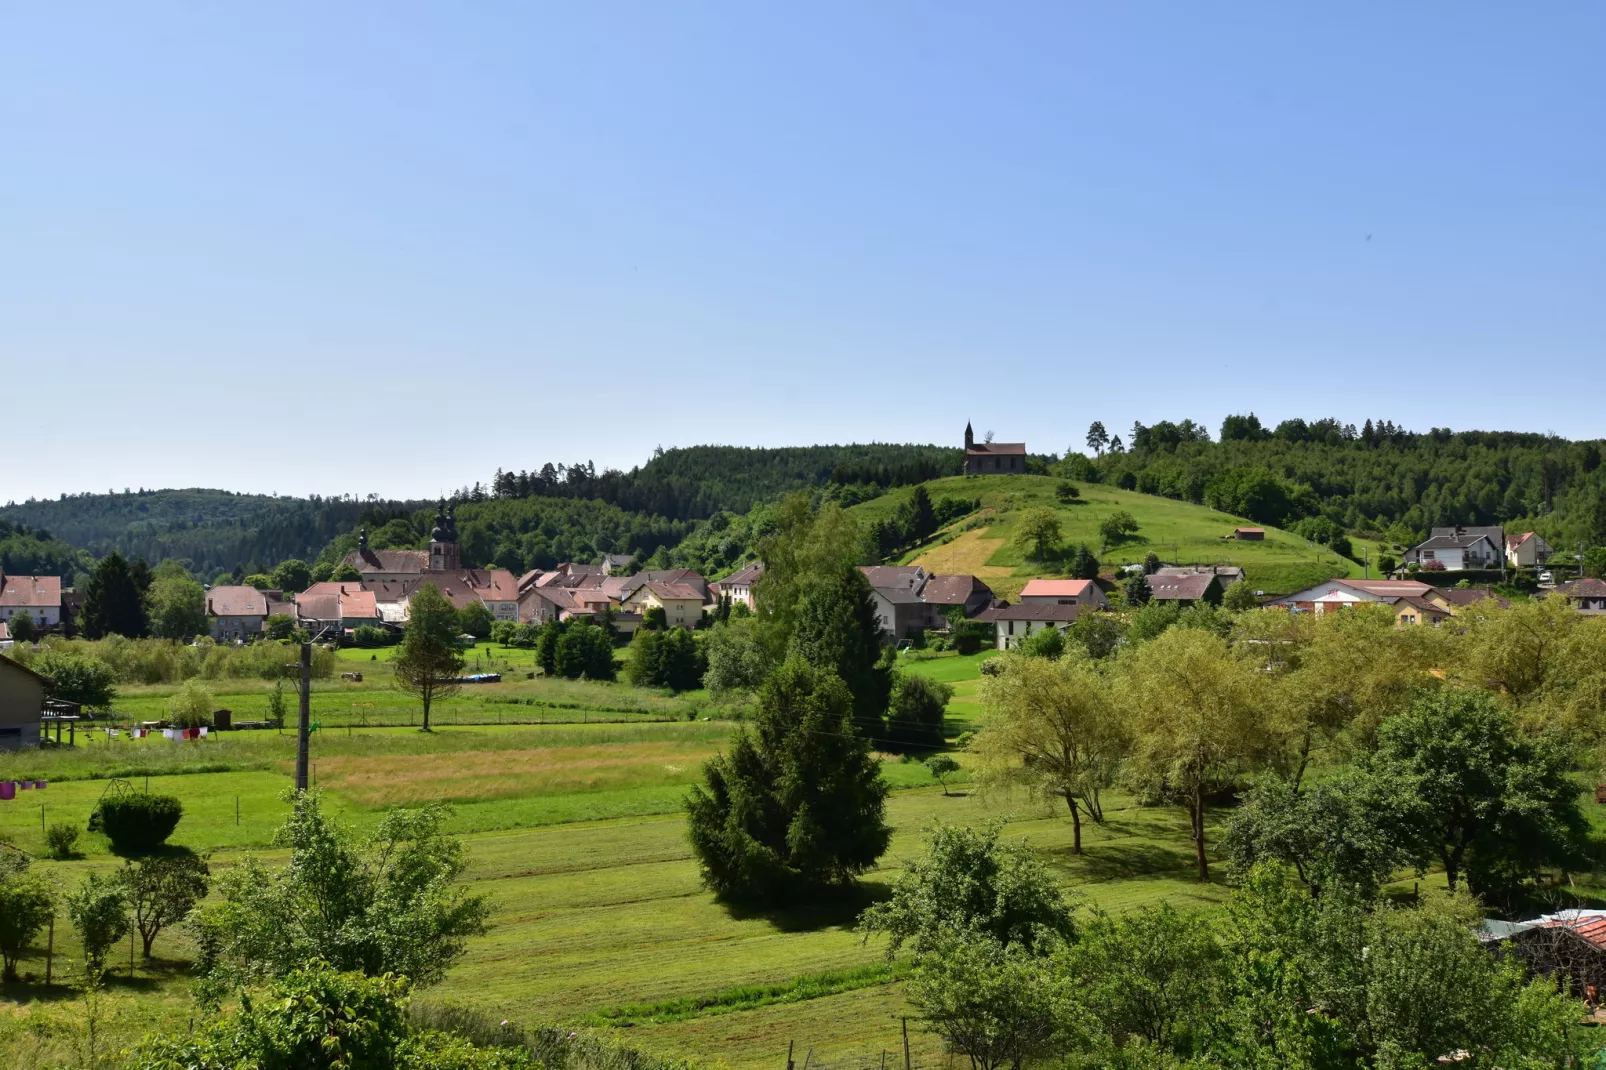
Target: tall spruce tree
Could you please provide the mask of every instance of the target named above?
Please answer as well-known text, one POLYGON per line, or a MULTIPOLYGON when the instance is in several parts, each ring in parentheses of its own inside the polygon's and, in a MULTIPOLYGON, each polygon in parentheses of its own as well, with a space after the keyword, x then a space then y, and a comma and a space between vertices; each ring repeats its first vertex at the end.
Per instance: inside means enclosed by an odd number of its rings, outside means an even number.
MULTIPOLYGON (((98 563, 86 587, 79 625, 87 638, 98 639, 113 634, 134 638, 148 634, 149 625, 143 590, 148 585, 148 577, 143 587, 136 575, 136 570, 114 550, 98 563)), ((150 574, 140 561, 138 572, 146 577, 150 574)))
POLYGON ((818 668, 835 674, 847 687, 852 696, 854 715, 862 734, 879 739, 892 684, 890 670, 881 663, 883 635, 868 580, 857 568, 849 568, 812 585, 799 602, 789 652, 818 668))
POLYGON ((770 904, 788 903, 820 888, 847 884, 874 864, 888 846, 890 835, 884 812, 888 789, 866 742, 853 728, 853 701, 845 684, 828 670, 815 668, 794 656, 774 672, 761 690, 752 732, 743 731, 729 752, 705 762, 706 787, 695 787, 687 800, 690 837, 707 885, 723 898, 770 904))

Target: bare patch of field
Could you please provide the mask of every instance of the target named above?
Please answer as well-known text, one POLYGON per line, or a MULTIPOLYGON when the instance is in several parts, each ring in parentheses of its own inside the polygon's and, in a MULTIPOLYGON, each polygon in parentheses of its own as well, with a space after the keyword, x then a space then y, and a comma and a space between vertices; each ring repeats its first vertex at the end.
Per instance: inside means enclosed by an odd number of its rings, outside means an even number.
POLYGON ((986 564, 989 560, 1004 544, 1004 539, 985 537, 988 528, 963 532, 949 543, 934 547, 919 556, 914 563, 924 566, 929 572, 970 574, 986 579, 1005 578, 1011 576, 1012 568, 986 564))
POLYGON ((610 790, 691 782, 699 775, 702 761, 716 752, 718 743, 698 741, 486 751, 445 754, 327 757, 318 759, 318 784, 364 807, 379 807, 432 801, 465 802, 502 798, 610 790))

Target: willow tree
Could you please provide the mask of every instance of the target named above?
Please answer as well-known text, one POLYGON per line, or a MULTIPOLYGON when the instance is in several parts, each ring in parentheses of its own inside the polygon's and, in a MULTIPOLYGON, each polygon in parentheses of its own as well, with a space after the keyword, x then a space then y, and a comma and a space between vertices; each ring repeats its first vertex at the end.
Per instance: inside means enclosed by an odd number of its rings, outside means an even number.
POLYGON ((1081 854, 1082 819, 1103 822, 1102 793, 1111 786, 1133 743, 1129 728, 1100 664, 1086 658, 1051 660, 1009 654, 1000 659, 1001 671, 983 678, 980 697, 989 717, 972 746, 982 758, 983 783, 1021 784, 1040 796, 1062 800, 1069 810, 1073 826, 1073 853, 1081 854))

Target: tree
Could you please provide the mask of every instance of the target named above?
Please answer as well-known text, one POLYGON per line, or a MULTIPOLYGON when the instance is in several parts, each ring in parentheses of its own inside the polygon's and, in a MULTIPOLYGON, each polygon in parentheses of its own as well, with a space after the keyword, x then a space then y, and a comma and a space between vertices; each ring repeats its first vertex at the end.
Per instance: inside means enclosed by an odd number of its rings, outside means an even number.
POLYGON ((1411 802, 1397 797, 1403 786, 1396 782, 1347 774, 1300 790, 1293 782, 1273 775, 1262 779, 1230 819, 1222 842, 1235 874, 1244 875, 1259 864, 1274 862, 1289 866, 1315 897, 1332 886, 1370 900, 1394 871, 1414 860, 1397 815, 1411 811, 1411 802))
POLYGON ((768 652, 757 636, 758 623, 753 617, 734 617, 712 628, 705 643, 707 668, 704 676, 705 686, 715 695, 739 691, 755 691, 761 686, 771 667, 768 652))
POLYGON ((348 563, 343 562, 337 565, 330 571, 329 580, 336 582, 360 582, 363 578, 361 572, 355 567, 348 563))
POLYGON ((892 684, 890 669, 882 663, 883 635, 869 582, 855 567, 812 582, 794 612, 795 628, 789 648, 789 656, 800 657, 812 665, 832 673, 846 685, 852 696, 855 714, 861 732, 869 737, 880 736, 892 684))
POLYGON ((1041 562, 1049 560, 1059 548, 1061 529, 1058 513, 1050 508, 1036 508, 1024 512, 1016 523, 1013 544, 1027 559, 1041 562))
POLYGON ((923 763, 942 787, 943 796, 948 796, 947 778, 960 771, 960 764, 949 754, 936 754, 925 759, 923 763))
POLYGON ((551 677, 557 674, 557 645, 566 629, 563 623, 554 619, 548 619, 540 628, 535 644, 536 660, 542 670, 544 676, 551 677))
POLYGON ((1139 608, 1150 602, 1151 594, 1148 584, 1148 576, 1141 572, 1133 572, 1123 583, 1123 592, 1126 604, 1131 608, 1139 608))
POLYGON ((980 690, 987 721, 972 746, 981 756, 983 784, 1023 785, 1039 796, 1064 801, 1073 821, 1073 853, 1081 854, 1082 817, 1097 822, 1103 821, 1102 792, 1112 786, 1133 742, 1107 675, 1091 660, 1071 659, 1058 662, 1007 656, 1001 659, 1002 671, 983 678, 980 690))
POLYGON ((913 747, 940 747, 944 741, 944 718, 947 704, 954 694, 953 686, 915 673, 899 673, 895 678, 888 707, 888 733, 894 742, 913 747))
POLYGON ((33 643, 38 637, 38 629, 32 616, 26 609, 18 610, 9 620, 8 625, 10 637, 17 642, 24 643, 33 643))
POLYGON ((923 484, 915 486, 908 503, 908 511, 903 526, 906 539, 910 542, 919 542, 929 538, 937 529, 938 523, 927 488, 923 484))
POLYGON ((648 632, 663 631, 668 628, 667 612, 662 605, 648 606, 643 614, 643 618, 639 630, 648 632))
POLYGON ((1086 444, 1088 448, 1094 451, 1095 455, 1102 456, 1103 452, 1110 446, 1110 436, 1101 421, 1094 420, 1090 426, 1086 438, 1086 444))
POLYGON ((459 612, 459 623, 462 633, 471 635, 478 639, 484 639, 490 635, 492 627, 496 622, 494 616, 484 603, 476 599, 459 612))
POLYGON ((1384 722, 1378 730, 1378 749, 1362 764, 1368 775, 1396 780, 1403 786, 1394 796, 1415 804, 1408 816, 1417 849, 1442 863, 1450 889, 1455 890, 1464 876, 1468 891, 1483 898, 1509 898, 1517 889, 1535 880, 1545 866, 1582 867, 1586 820, 1580 810, 1568 752, 1552 738, 1527 738, 1514 727, 1510 715, 1485 694, 1457 688, 1420 696, 1411 709, 1384 722))
POLYGON ((66 899, 67 912, 81 940, 87 965, 94 976, 103 971, 107 953, 130 931, 130 921, 127 901, 122 884, 115 875, 104 875, 91 873, 66 899))
POLYGON ((1068 570, 1073 578, 1089 580, 1097 580, 1099 572, 1099 562, 1086 545, 1079 544, 1071 558, 1068 570))
POLYGON ((40 875, 28 872, 29 860, 24 856, 16 859, 6 859, 0 866, 0 962, 4 962, 0 978, 6 981, 18 981, 17 966, 23 954, 55 915, 55 897, 50 883, 40 875))
POLYGON ((1071 503, 1080 498, 1080 492, 1074 483, 1063 480, 1056 485, 1055 492, 1056 499, 1062 503, 1071 503))
POLYGON ((1066 647, 1066 640, 1059 628, 1051 625, 1043 628, 1022 639, 1016 649, 1023 657, 1052 660, 1057 660, 1064 654, 1066 647))
POLYGON ((1118 616, 1111 613, 1086 613, 1079 616, 1066 631, 1066 637, 1072 643, 1082 648, 1090 658, 1101 659, 1113 654, 1121 643, 1124 633, 1118 616))
POLYGON ((1376 565, 1381 577, 1387 577, 1392 575, 1398 566, 1398 561, 1392 554, 1384 553, 1380 553, 1376 560, 1376 565))
POLYGON ((296 618, 282 614, 275 614, 267 617, 265 623, 265 634, 267 638, 274 640, 287 640, 296 629, 296 618))
POLYGON ((1136 649, 1122 682, 1124 704, 1130 711, 1135 744, 1131 775, 1146 794, 1180 803, 1189 814, 1199 880, 1209 880, 1205 825, 1206 803, 1213 794, 1240 781, 1275 744, 1275 735, 1262 716, 1265 706, 1262 676, 1230 653, 1225 640, 1205 630, 1174 628, 1136 649))
POLYGON ((450 811, 441 805, 391 810, 365 838, 327 818, 316 793, 288 792, 293 809, 274 841, 290 851, 285 868, 271 871, 254 857, 224 871, 217 882, 221 901, 200 914, 196 971, 202 977, 201 995, 210 1002, 243 983, 288 976, 308 962, 323 960, 340 971, 359 971, 372 978, 395 973, 419 987, 435 984, 464 952, 466 938, 484 932, 489 909, 484 896, 469 892, 456 881, 466 866, 462 843, 440 831, 450 811))
POLYGON ((153 580, 148 599, 152 634, 165 638, 177 640, 189 640, 208 631, 204 588, 194 580, 184 577, 166 577, 153 580))
POLYGON ((908 998, 928 1027, 940 1035, 949 1049, 967 1056, 974 1070, 1019 1069, 1025 1062, 1048 1058, 1067 1047, 1064 983, 1057 978, 1045 959, 1030 954, 1018 946, 1005 947, 982 936, 966 933, 950 934, 940 952, 921 957, 907 985, 908 998))
POLYGON ((274 585, 271 576, 263 573, 254 573, 245 576, 242 582, 244 586, 249 586, 262 591, 273 589, 274 585))
POLYGON ((677 693, 701 687, 706 664, 699 644, 691 631, 681 628, 674 628, 664 632, 653 632, 638 630, 631 644, 632 653, 628 668, 628 681, 637 686, 668 688, 677 693))
POLYGON ((1118 545, 1139 530, 1139 524, 1129 511, 1118 510, 1101 520, 1098 530, 1106 550, 1111 546, 1118 545))
POLYGON ((125 896, 132 912, 134 924, 142 939, 144 958, 151 958, 153 943, 163 929, 184 919, 209 891, 209 869, 204 859, 189 854, 147 857, 136 863, 126 863, 121 875, 125 896))
POLYGON ((124 791, 103 794, 89 820, 89 830, 104 832, 110 841, 114 852, 126 855, 152 852, 163 844, 176 828, 183 815, 183 806, 178 797, 147 792, 124 791))
POLYGON ((807 592, 816 584, 838 582, 843 574, 854 570, 868 558, 867 537, 855 516, 831 502, 817 509, 808 494, 800 492, 786 496, 771 512, 772 529, 758 540, 757 550, 765 571, 752 588, 760 626, 759 633, 777 663, 785 656, 795 628, 795 618, 807 592))
POLYGON ((1155 552, 1151 551, 1145 553, 1144 557, 1141 563, 1141 568, 1142 574, 1146 576, 1153 575, 1163 566, 1162 561, 1155 552))
POLYGON ((52 681, 51 692, 52 697, 94 709, 104 709, 110 706, 117 696, 116 675, 113 669, 103 661, 90 655, 48 649, 30 662, 30 667, 52 681))
POLYGON ((824 887, 844 885, 873 865, 885 850, 891 835, 884 816, 887 787, 866 743, 854 728, 852 695, 836 675, 793 656, 775 671, 761 690, 752 730, 741 732, 728 753, 709 759, 704 766, 705 786, 694 787, 687 801, 690 838, 707 885, 723 897, 767 903, 788 902, 824 887))
POLYGON ((149 630, 144 601, 144 589, 134 571, 121 555, 114 550, 97 564, 86 587, 78 625, 88 639, 100 639, 113 634, 134 638, 145 636, 149 630))
POLYGON ((1259 608, 1259 600, 1254 588, 1246 580, 1240 579, 1228 585, 1222 600, 1222 608, 1235 612, 1241 612, 1253 610, 1259 608))
POLYGON ((917 955, 937 954, 954 933, 974 933, 1002 947, 1017 947, 1039 953, 1076 934, 1072 908, 1059 885, 1040 860, 1023 842, 1003 843, 1001 824, 993 823, 981 828, 937 825, 926 831, 926 853, 906 867, 894 882, 891 898, 873 905, 861 915, 858 930, 866 941, 873 935, 887 936, 889 959, 908 943, 917 955))
POLYGON ((554 667, 557 674, 568 679, 585 679, 611 682, 616 676, 612 638, 608 630, 588 620, 581 619, 573 622, 563 631, 556 641, 554 655, 554 667))
POLYGON ((292 558, 281 562, 272 572, 272 586, 289 595, 305 591, 312 583, 311 569, 305 561, 292 558))
POLYGON ((398 652, 392 664, 397 687, 419 697, 422 705, 422 731, 430 731, 431 708, 435 701, 457 694, 462 686, 455 682, 461 675, 464 663, 456 638, 460 622, 458 612, 433 583, 426 582, 419 586, 410 599, 408 620, 398 652))
POLYGON ((175 728, 191 728, 212 725, 216 701, 211 692, 196 678, 185 682, 179 690, 169 700, 167 705, 170 721, 175 728))

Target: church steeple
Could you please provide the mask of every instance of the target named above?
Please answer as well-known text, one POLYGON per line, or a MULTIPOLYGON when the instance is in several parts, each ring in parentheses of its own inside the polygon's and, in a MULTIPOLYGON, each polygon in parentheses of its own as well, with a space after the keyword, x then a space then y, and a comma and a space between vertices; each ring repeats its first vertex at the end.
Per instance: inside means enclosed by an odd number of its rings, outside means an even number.
POLYGON ((434 519, 429 552, 430 570, 435 571, 455 571, 460 568, 460 550, 455 522, 455 505, 449 506, 442 500, 434 519))
POLYGON ((967 420, 967 424, 965 429, 964 444, 967 451, 973 448, 974 444, 974 436, 971 424, 967 420))

